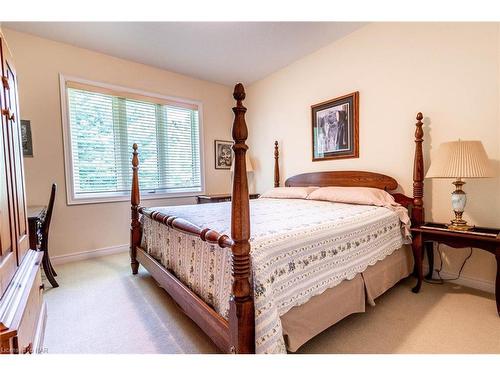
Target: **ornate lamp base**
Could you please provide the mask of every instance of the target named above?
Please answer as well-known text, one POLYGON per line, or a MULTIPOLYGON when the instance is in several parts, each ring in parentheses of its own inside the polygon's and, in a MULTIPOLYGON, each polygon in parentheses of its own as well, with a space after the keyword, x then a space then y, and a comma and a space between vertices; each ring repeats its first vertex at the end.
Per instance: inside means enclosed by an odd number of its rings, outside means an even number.
MULTIPOLYGON (((475 227, 465 224, 455 224, 453 219, 451 224, 447 224, 447 228, 450 230, 461 231, 466 231, 471 230, 475 227)), ((465 220, 464 222, 466 223, 465 220)))
POLYGON ((470 230, 474 228, 474 226, 467 225, 466 221, 462 219, 462 217, 466 204, 467 200, 466 193, 462 190, 462 186, 466 183, 459 179, 453 183, 457 189, 452 193, 452 205, 455 215, 455 219, 451 220, 451 223, 447 225, 447 228, 451 230, 462 231, 466 231, 470 230))

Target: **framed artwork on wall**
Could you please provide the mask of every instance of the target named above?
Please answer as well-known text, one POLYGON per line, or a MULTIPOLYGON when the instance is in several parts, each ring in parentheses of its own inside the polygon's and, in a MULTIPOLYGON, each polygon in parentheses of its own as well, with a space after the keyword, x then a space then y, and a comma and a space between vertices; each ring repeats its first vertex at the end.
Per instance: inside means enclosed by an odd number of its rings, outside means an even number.
POLYGON ((26 157, 33 157, 33 147, 32 143, 31 124, 30 120, 21 120, 21 136, 22 140, 23 156, 26 157))
POLYGON ((350 94, 311 106, 312 118, 312 145, 313 155, 312 160, 317 161, 334 159, 353 158, 359 157, 359 92, 355 92, 350 94))
POLYGON ((215 147, 214 145, 215 153, 215 169, 224 169, 228 170, 231 168, 233 156, 232 149, 233 142, 229 141, 215 140, 215 147))

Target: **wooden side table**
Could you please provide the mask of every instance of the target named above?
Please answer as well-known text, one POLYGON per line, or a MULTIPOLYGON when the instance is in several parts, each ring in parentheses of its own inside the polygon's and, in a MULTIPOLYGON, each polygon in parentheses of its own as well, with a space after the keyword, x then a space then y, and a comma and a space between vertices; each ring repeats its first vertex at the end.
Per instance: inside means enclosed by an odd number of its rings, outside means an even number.
MULTIPOLYGON (((222 202, 231 201, 231 194, 216 194, 212 195, 201 195, 197 196, 197 202, 198 204, 222 202)), ((258 198, 261 194, 249 194, 249 199, 254 199, 258 198)))
POLYGON ((425 223, 425 224, 412 228, 413 241, 412 246, 415 258, 417 275, 418 280, 417 285, 413 288, 413 292, 418 293, 421 287, 423 279, 422 267, 423 257, 423 247, 425 247, 429 260, 429 273, 425 278, 431 278, 434 265, 433 262, 433 251, 432 242, 437 242, 445 244, 453 248, 464 248, 468 247, 477 248, 491 253, 496 256, 497 271, 496 276, 495 293, 498 316, 500 316, 500 229, 494 228, 476 227, 470 231, 456 231, 448 230, 445 224, 435 223, 425 223))
POLYGON ((29 239, 30 249, 39 250, 43 251, 42 266, 47 279, 53 287, 58 287, 59 285, 55 279, 56 273, 51 263, 49 255, 48 249, 42 249, 41 245, 43 237, 42 228, 46 218, 47 206, 28 206, 27 208, 29 239))

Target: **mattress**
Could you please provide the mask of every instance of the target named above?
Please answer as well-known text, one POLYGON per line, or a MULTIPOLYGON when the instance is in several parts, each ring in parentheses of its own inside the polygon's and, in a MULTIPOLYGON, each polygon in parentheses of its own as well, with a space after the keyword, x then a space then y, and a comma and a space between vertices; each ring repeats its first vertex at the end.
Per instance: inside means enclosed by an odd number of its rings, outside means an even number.
MULTIPOLYGON (((302 305, 315 296, 347 280, 351 280, 370 266, 390 255, 405 243, 398 216, 391 210, 381 207, 296 199, 279 199, 262 198, 250 201, 252 281, 254 288, 256 353, 285 353, 286 349, 280 317, 294 307, 302 305)), ((226 249, 204 242, 200 239, 174 230, 143 216, 143 248, 223 316, 227 318, 231 285, 231 270, 230 249, 226 249)), ((185 219, 201 227, 206 227, 230 236, 230 202, 205 205, 195 205, 153 208, 158 211, 185 219)))

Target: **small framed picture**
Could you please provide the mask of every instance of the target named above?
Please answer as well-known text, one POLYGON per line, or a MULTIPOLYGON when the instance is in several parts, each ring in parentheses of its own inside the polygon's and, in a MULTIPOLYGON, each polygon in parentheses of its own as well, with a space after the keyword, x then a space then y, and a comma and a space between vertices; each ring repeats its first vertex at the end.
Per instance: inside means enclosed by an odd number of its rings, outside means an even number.
POLYGON ((23 156, 26 157, 33 157, 33 147, 32 142, 31 125, 30 120, 21 120, 21 136, 22 140, 23 156))
POLYGON ((232 148, 233 142, 229 141, 215 140, 215 169, 225 169, 229 170, 231 168, 233 156, 232 148))
POLYGON ((317 161, 333 159, 354 158, 359 157, 359 92, 356 92, 321 103, 312 106, 312 137, 313 161, 317 161))

